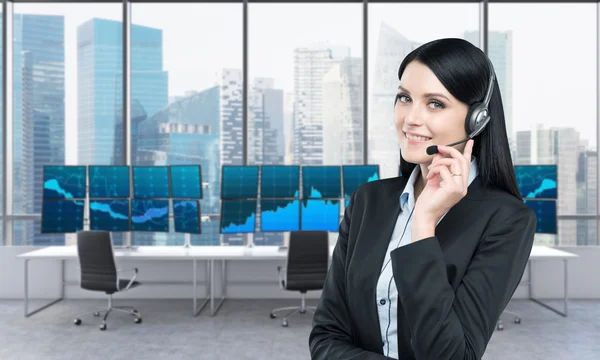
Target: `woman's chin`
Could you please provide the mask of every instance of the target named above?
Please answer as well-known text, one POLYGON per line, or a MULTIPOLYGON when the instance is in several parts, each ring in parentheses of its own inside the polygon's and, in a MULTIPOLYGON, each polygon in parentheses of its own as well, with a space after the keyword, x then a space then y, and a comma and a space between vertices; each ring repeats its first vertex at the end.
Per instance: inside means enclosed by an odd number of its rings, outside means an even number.
POLYGON ((417 164, 425 163, 429 161, 431 161, 431 156, 427 154, 425 149, 402 149, 401 152, 402 152, 402 156, 404 160, 410 163, 417 164))

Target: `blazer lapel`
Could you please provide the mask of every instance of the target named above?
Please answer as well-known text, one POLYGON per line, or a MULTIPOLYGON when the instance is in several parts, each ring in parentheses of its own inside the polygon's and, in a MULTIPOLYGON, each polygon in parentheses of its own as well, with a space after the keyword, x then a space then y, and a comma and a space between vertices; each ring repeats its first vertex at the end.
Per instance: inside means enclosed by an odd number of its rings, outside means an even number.
POLYGON ((362 241, 359 241, 357 254, 361 254, 361 263, 366 264, 361 270, 362 275, 360 282, 364 289, 361 293, 366 308, 367 317, 364 324, 370 323, 374 327, 366 326, 365 339, 369 348, 382 350, 379 318, 377 308, 377 283, 390 240, 400 211, 399 198, 408 179, 404 177, 399 177, 397 182, 393 183, 392 187, 379 196, 375 197, 374 202, 368 204, 365 213, 369 215, 369 220, 364 222, 370 226, 366 229, 361 230, 362 241))

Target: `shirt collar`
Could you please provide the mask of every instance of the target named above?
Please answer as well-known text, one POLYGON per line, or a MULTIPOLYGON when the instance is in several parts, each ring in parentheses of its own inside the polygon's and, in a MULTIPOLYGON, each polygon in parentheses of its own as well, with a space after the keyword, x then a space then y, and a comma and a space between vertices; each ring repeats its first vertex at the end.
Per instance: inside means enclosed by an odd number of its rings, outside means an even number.
MULTIPOLYGON (((406 210, 407 204, 411 210, 414 206, 414 186, 416 181, 420 175, 420 167, 418 164, 413 170, 405 186, 404 190, 400 196, 400 205, 403 210, 406 210)), ((474 156, 470 164, 469 177, 468 182, 469 186, 478 174, 478 170, 477 161, 474 156)))

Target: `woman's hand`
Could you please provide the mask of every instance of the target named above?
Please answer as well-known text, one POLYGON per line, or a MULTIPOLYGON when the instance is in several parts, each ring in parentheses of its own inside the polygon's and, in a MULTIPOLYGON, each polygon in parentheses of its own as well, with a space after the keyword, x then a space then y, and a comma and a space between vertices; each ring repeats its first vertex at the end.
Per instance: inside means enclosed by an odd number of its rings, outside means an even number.
POLYGON ((436 226, 441 217, 467 194, 471 157, 474 140, 469 140, 464 149, 464 154, 453 147, 438 145, 438 153, 434 155, 432 163, 428 168, 427 182, 423 190, 419 196, 415 205, 414 216, 411 227, 413 236, 411 238, 418 240, 429 237, 434 236, 436 226), (443 181, 442 186, 439 185, 443 181))

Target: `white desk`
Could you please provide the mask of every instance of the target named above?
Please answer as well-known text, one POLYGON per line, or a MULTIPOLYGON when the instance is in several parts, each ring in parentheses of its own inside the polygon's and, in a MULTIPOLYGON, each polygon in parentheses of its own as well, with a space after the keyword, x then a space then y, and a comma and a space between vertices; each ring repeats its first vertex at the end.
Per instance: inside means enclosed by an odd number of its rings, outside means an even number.
MULTIPOLYGON (((193 261, 193 316, 197 316, 200 311, 210 302, 211 306, 211 316, 214 316, 226 298, 227 277, 226 272, 226 262, 234 260, 240 261, 265 260, 285 260, 287 256, 287 249, 282 249, 276 246, 257 246, 253 247, 237 246, 201 246, 188 248, 171 246, 151 246, 132 249, 115 249, 114 252, 116 260, 157 260, 193 261), (198 309, 197 304, 197 261, 206 261, 206 272, 207 294, 204 302, 198 309), (215 307, 214 274, 214 261, 221 261, 221 297, 215 307)), ((65 260, 74 260, 78 258, 76 246, 55 246, 44 248, 19 255, 19 257, 24 259, 25 275, 25 317, 30 316, 50 306, 64 298, 65 276, 65 260), (29 312, 28 308, 29 298, 29 278, 28 273, 29 261, 36 259, 52 259, 61 261, 61 297, 39 308, 29 312)), ((567 275, 567 260, 579 256, 574 254, 544 246, 534 246, 529 259, 529 299, 563 316, 567 316, 568 288, 567 275), (532 261, 562 259, 564 263, 564 311, 561 312, 543 303, 532 296, 532 279, 531 275, 532 261)), ((330 247, 330 255, 333 251, 334 247, 330 247)), ((144 283, 153 283, 148 281, 144 283)))
POLYGON ((528 279, 528 298, 536 303, 565 317, 567 317, 568 309, 568 261, 570 259, 579 257, 578 255, 564 251, 545 246, 534 246, 532 249, 529 260, 528 279), (562 312, 535 298, 532 293, 532 266, 534 261, 541 261, 544 260, 563 260, 564 271, 563 298, 563 310, 562 312))

